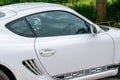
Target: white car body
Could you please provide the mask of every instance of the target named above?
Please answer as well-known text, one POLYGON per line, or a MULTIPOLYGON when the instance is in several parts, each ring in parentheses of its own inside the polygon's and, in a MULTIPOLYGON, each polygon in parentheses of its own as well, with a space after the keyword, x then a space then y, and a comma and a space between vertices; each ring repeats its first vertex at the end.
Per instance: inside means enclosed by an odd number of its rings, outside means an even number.
MULTIPOLYGON (((97 79, 105 77, 117 75, 118 71, 118 66, 120 62, 120 30, 116 28, 111 28, 110 27, 108 31, 105 31, 98 26, 82 16, 73 10, 63 6, 55 4, 45 3, 19 3, 21 4, 16 4, 5 6, 0 7, 0 12, 6 13, 5 14, 5 16, 0 18, 0 65, 3 66, 11 71, 17 80, 52 80, 58 78, 57 80, 65 80, 63 79, 72 80, 90 80, 97 79), (72 35, 59 36, 45 37, 36 37, 32 38, 21 36, 17 34, 14 33, 5 27, 6 25, 7 24, 17 19, 28 16, 28 15, 49 11, 54 11, 56 10, 65 11, 73 14, 79 17, 84 20, 88 23, 93 26, 97 29, 97 33, 82 34, 72 35), (39 53, 44 52, 43 56, 39 53), (37 64, 37 70, 36 68, 35 64, 36 66, 37 64), (35 67, 31 67, 31 66, 31 65, 35 67)), ((89 27, 92 29, 90 26, 89 27)))

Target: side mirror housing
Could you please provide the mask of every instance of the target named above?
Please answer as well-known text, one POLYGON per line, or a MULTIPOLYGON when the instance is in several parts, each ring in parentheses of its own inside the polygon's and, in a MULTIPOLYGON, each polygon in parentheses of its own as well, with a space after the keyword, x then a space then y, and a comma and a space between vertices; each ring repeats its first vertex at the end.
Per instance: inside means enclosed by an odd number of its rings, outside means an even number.
POLYGON ((101 30, 99 27, 92 24, 90 26, 90 30, 93 36, 94 35, 98 33, 102 31, 101 30))

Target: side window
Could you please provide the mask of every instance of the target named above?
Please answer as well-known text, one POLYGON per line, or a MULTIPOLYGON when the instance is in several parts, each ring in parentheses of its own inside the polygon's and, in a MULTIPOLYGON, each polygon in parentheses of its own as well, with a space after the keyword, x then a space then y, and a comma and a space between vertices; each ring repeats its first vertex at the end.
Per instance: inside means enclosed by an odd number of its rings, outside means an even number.
POLYGON ((69 35, 82 34, 90 33, 90 31, 88 27, 85 22, 86 21, 84 21, 76 16, 72 14, 67 12, 57 11, 53 11, 51 12, 46 12, 33 15, 27 17, 27 19, 36 33, 38 37, 42 37, 55 36, 69 35))
POLYGON ((17 20, 12 22, 6 25, 7 28, 13 32, 19 35, 27 37, 34 37, 34 34, 33 33, 24 19, 19 19, 17 20))

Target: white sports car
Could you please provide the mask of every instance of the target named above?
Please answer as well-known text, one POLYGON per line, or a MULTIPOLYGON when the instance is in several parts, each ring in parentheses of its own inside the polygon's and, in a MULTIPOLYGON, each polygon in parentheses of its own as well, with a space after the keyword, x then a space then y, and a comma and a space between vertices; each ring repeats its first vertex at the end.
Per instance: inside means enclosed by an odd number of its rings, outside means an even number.
POLYGON ((120 72, 119 68, 120 60, 120 30, 116 28, 113 28, 105 26, 99 26, 93 23, 79 14, 73 10, 63 6, 55 4, 45 3, 22 3, 18 4, 15 4, 11 5, 3 6, 0 7, 0 80, 90 80, 97 79, 110 76, 118 75, 119 78, 120 76, 120 72))

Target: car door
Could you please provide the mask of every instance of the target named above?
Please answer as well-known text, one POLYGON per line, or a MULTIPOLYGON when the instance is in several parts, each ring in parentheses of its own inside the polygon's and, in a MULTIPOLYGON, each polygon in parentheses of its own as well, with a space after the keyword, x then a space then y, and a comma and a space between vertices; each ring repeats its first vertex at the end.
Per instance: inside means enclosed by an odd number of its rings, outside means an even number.
POLYGON ((50 75, 50 76, 61 75, 72 73, 83 70, 85 70, 98 67, 109 65, 113 63, 113 57, 114 51, 113 42, 110 36, 109 36, 103 32, 99 33, 97 33, 93 36, 90 31, 90 28, 89 23, 88 23, 77 16, 71 13, 63 11, 53 11, 49 12, 46 12, 40 13, 30 16, 27 17, 28 22, 29 21, 37 35, 37 38, 35 42, 35 46, 36 52, 41 64, 42 64, 45 69, 50 75))

